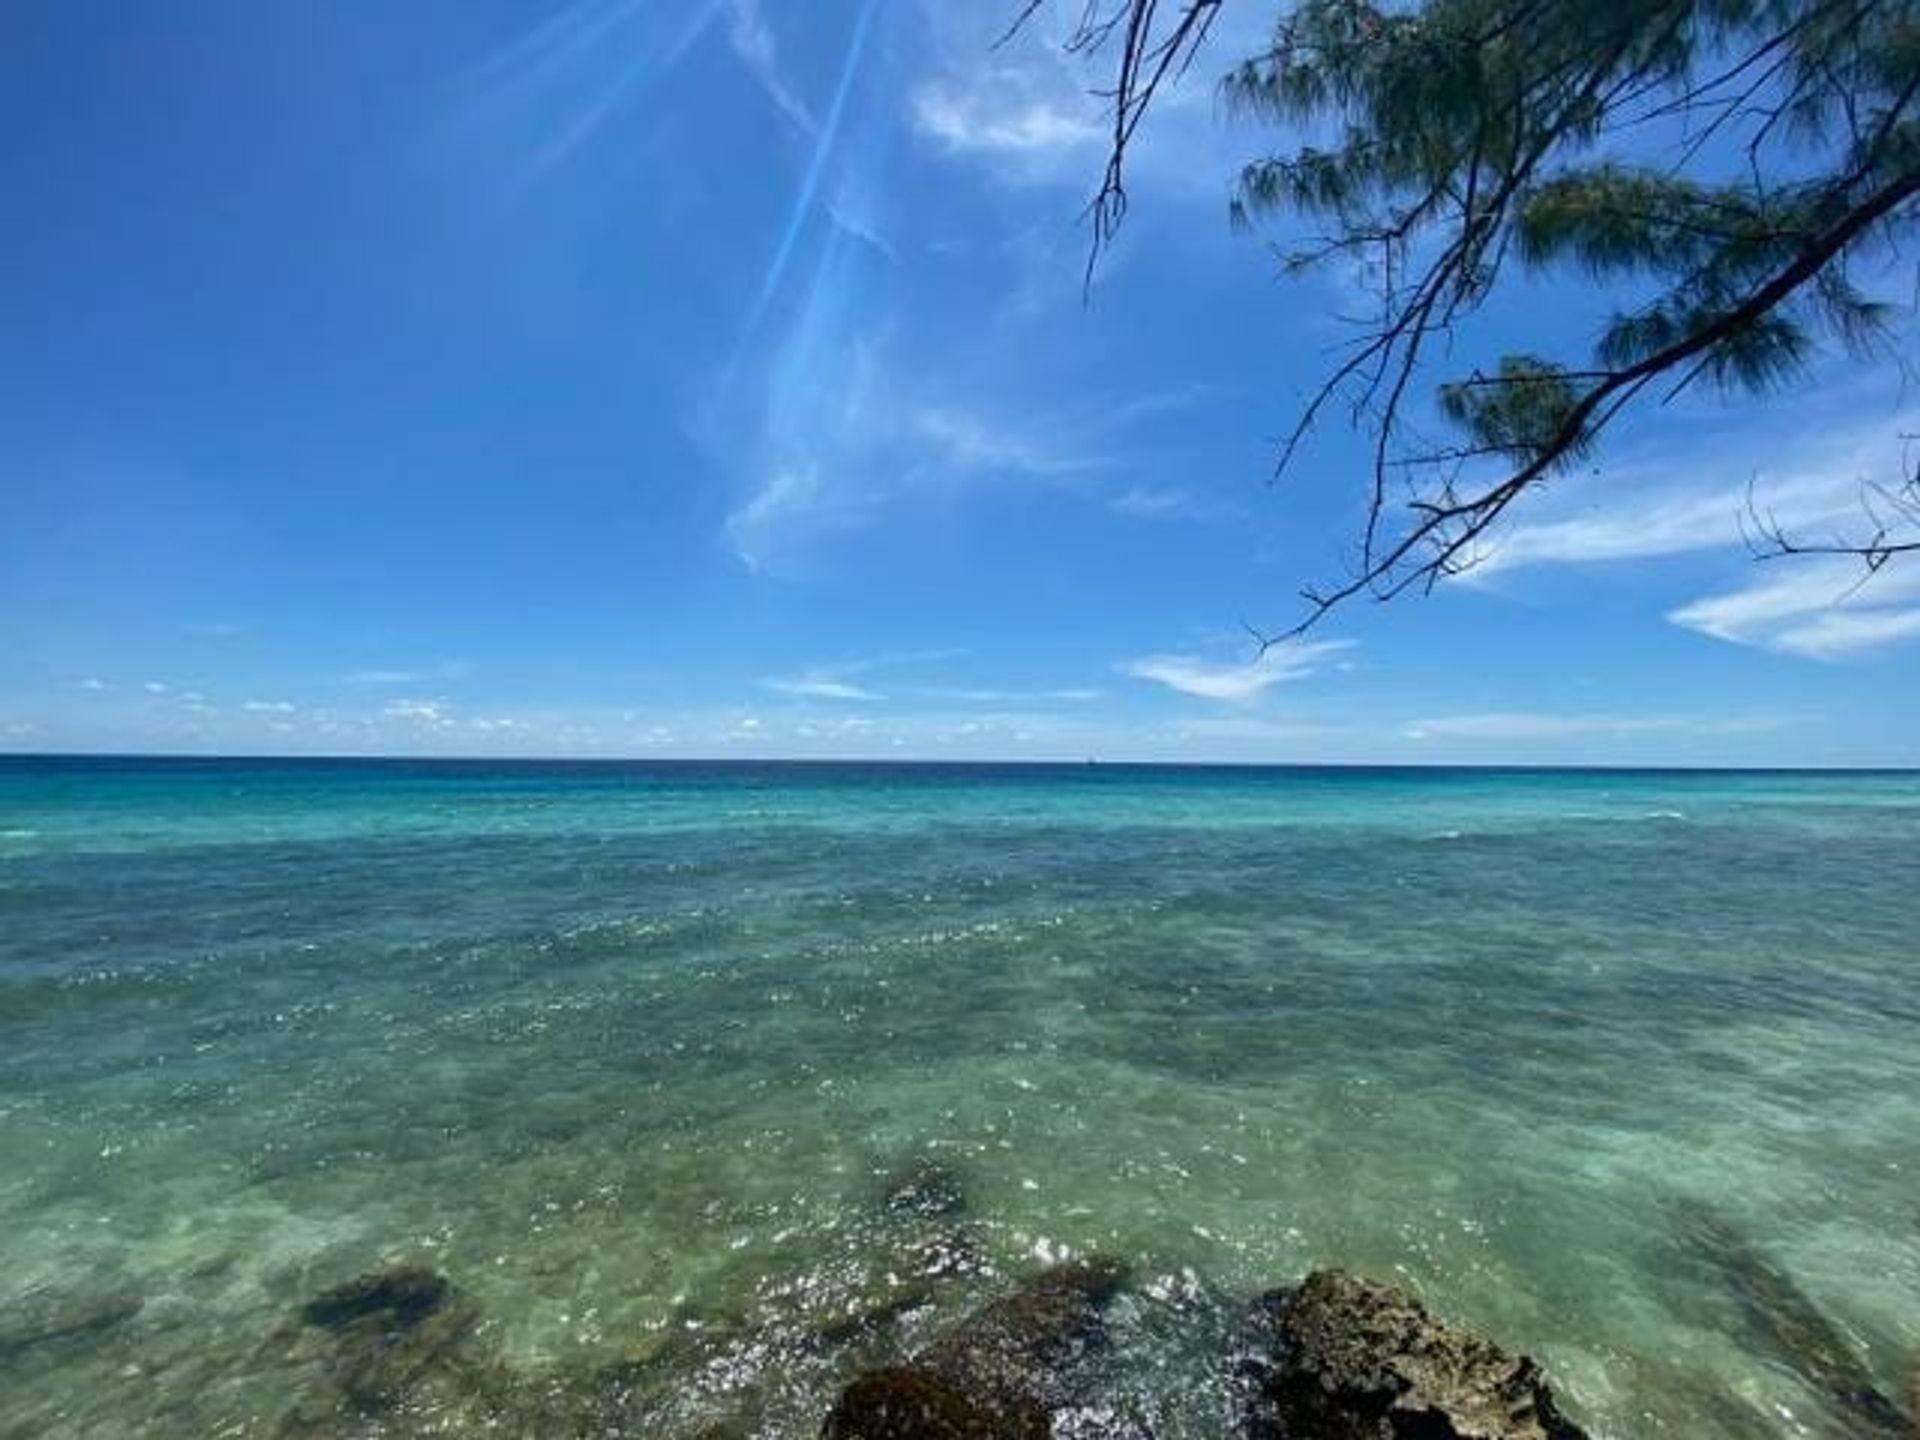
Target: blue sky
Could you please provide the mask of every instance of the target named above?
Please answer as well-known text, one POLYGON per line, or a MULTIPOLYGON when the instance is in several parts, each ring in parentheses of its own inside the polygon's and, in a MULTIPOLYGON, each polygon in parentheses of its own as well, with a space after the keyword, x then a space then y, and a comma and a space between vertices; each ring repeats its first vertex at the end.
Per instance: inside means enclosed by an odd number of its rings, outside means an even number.
MULTIPOLYGON (((1359 514, 1362 448, 1336 425, 1273 487, 1274 440, 1323 368, 1357 294, 1340 276, 1277 279, 1266 241, 1225 223, 1234 167, 1284 140, 1219 115, 1206 62, 1164 109, 1136 161, 1131 217, 1083 304, 1081 207, 1102 156, 1094 75, 1033 33, 993 50, 1006 7, 897 0, 415 0, 405 6, 35 0, 9 6, 0 117, 9 196, 0 351, 0 748, 246 752, 1920 764, 1920 566, 1865 587, 1822 562, 1751 562, 1738 529, 1749 485, 1786 518, 1816 529, 1851 515, 1862 481, 1892 476, 1920 408, 1890 367, 1829 360, 1796 392, 1751 408, 1694 395, 1649 415, 1521 514, 1482 570, 1425 601, 1353 608, 1254 663, 1242 623, 1285 625, 1301 583, 1338 575, 1359 514)), ((1532 287, 1489 314, 1462 354, 1580 342, 1607 301, 1572 282, 1532 287)), ((1228 30, 1209 57, 1217 74, 1252 33, 1228 30)))

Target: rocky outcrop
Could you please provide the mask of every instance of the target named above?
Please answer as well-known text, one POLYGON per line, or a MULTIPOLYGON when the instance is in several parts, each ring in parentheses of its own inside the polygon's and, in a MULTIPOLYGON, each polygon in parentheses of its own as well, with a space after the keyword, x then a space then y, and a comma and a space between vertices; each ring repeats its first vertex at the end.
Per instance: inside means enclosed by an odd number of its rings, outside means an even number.
POLYGON ((822 1427, 822 1440, 1048 1440, 1051 1426, 1045 1409, 1030 1400, 997 1401, 990 1397, 976 1397, 941 1376, 913 1365, 872 1371, 858 1378, 844 1391, 822 1427))
POLYGON ((1335 1269, 1312 1273, 1278 1311, 1279 1358, 1261 1382, 1260 1410, 1270 1431, 1293 1440, 1584 1440, 1582 1431, 1561 1416, 1537 1367, 1528 1357, 1511 1355, 1483 1338, 1437 1320, 1406 1293, 1335 1269))
POLYGON ((1096 1256, 1062 1263, 1044 1271, 1016 1291, 981 1308, 917 1357, 917 1365, 949 1380, 968 1394, 1006 1401, 1029 1400, 1051 1409, 1067 1402, 1075 1363, 1106 1339, 1101 1313, 1123 1283, 1125 1267, 1110 1258, 1096 1256))
POLYGON ((1044 1440, 1050 1433, 1049 1414, 1071 1402, 1076 1363, 1105 1340, 1101 1313, 1121 1285, 1125 1270, 1115 1261, 1094 1257, 1053 1266, 1014 1292, 984 1306, 934 1342, 906 1365, 871 1371, 855 1380, 843 1393, 822 1428, 825 1440, 1044 1440))

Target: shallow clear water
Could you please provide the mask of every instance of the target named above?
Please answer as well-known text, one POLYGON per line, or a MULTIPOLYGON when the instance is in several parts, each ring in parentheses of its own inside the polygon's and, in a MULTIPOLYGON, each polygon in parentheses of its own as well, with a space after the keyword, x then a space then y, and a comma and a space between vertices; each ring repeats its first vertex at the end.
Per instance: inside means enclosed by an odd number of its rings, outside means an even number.
POLYGON ((810 1435, 837 1385, 861 1365, 904 1353, 1053 1255, 1104 1250, 1134 1267, 1113 1318, 1112 1393, 1159 1438, 1229 1434, 1226 1351, 1247 1298, 1331 1262, 1402 1280, 1442 1312, 1540 1357, 1569 1410, 1601 1437, 1857 1434, 1740 1282, 1760 1264, 1798 1289, 1885 1394, 1901 1394, 1920 1329, 1920 776, 803 766, 603 766, 0 761, 0 1436, 480 1434, 481 1400, 448 1392, 382 1416, 338 1407, 295 1312, 315 1291, 381 1263, 425 1260, 473 1298, 499 1386, 543 1399, 546 1434, 622 1374, 632 1434, 681 1435, 729 1418, 769 1435, 810 1435), (832 1319, 886 1294, 934 1226, 959 1228, 988 1273, 935 1282, 930 1303, 842 1336, 832 1319), (132 1320, 7 1351, 8 1314, 130 1290, 145 1300, 132 1320), (922 1156, 942 1160, 966 1186, 964 1215, 902 1219, 876 1203, 889 1177, 922 1156))

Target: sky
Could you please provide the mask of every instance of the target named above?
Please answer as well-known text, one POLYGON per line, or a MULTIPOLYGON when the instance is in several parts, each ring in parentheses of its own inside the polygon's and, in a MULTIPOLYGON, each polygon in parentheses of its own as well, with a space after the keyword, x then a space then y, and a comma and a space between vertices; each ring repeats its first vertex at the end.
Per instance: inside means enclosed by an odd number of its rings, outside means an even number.
MULTIPOLYGON (((1097 71, 1060 50, 1060 15, 995 48, 1013 5, 870 0, 412 0, 408 5, 14 0, 0 21, 0 148, 9 200, 0 246, 0 749, 17 751, 1642 764, 1920 765, 1920 564, 1861 585, 1844 561, 1753 561, 1741 530, 1749 498, 1813 533, 1846 521, 1864 484, 1893 477, 1920 409, 1893 366, 1826 357, 1791 391, 1754 406, 1694 393, 1645 412, 1514 518, 1479 569, 1424 598, 1339 610, 1301 640, 1257 654, 1248 635, 1297 620, 1300 586, 1342 576, 1362 513, 1365 446, 1336 420, 1276 483, 1276 443, 1352 328, 1354 276, 1281 276, 1275 238, 1226 223, 1232 174, 1288 138, 1223 112, 1209 82, 1255 44, 1267 10, 1244 3, 1145 132, 1125 227, 1085 293, 1083 207, 1103 160, 1097 71)), ((1609 308, 1583 281, 1529 282, 1462 340, 1462 365, 1517 347, 1581 347, 1609 308)))

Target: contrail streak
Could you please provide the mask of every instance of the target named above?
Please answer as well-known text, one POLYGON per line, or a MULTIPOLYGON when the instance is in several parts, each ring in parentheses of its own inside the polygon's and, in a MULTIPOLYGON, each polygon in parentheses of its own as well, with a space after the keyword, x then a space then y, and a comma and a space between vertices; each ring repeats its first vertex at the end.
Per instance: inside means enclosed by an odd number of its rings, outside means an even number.
POLYGON ((822 125, 782 238, 767 272, 748 330, 752 331, 783 278, 804 225, 814 205, 826 165, 836 140, 878 0, 863 0, 829 110, 822 125))

